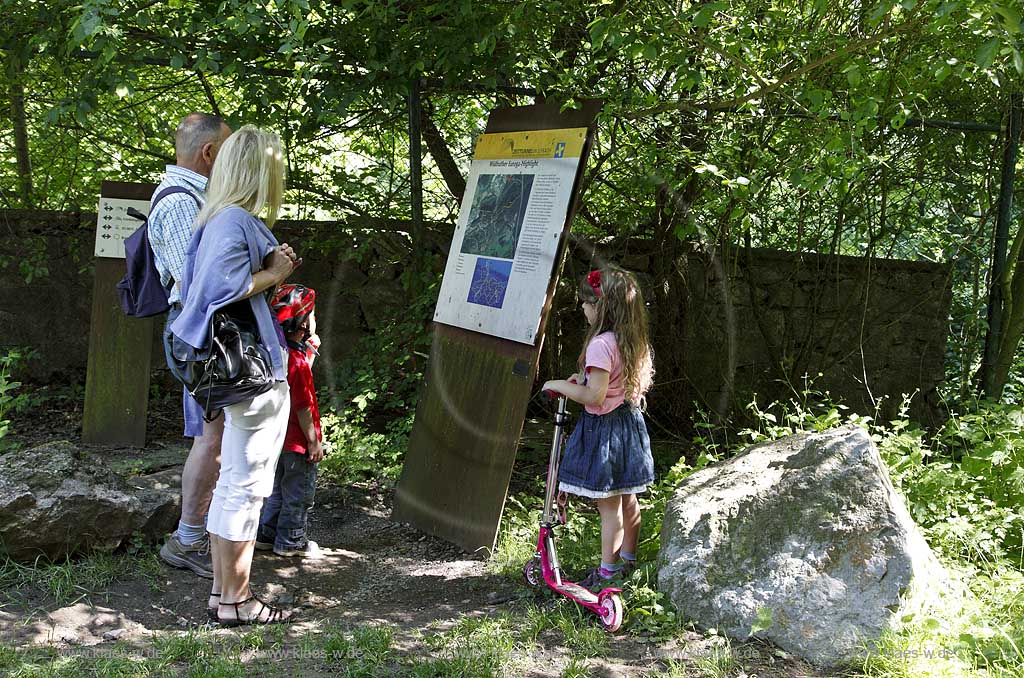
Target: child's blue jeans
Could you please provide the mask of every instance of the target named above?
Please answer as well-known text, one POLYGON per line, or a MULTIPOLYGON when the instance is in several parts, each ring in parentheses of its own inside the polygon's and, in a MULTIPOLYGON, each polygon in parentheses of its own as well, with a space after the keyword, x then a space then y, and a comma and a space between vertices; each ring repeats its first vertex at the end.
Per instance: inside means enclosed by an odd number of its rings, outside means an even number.
POLYGON ((309 462, 307 455, 284 450, 280 456, 276 470, 273 492, 265 501, 262 509, 257 537, 258 541, 273 544, 274 548, 280 549, 303 548, 306 542, 306 522, 309 509, 314 505, 315 483, 317 475, 317 464, 309 462))

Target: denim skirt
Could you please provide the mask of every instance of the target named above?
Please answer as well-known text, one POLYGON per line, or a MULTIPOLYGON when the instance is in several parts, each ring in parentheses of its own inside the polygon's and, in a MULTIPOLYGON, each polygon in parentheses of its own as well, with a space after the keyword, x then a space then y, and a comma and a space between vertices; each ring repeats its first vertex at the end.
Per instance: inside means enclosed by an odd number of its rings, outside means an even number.
POLYGON ((590 498, 604 498, 619 495, 641 493, 655 479, 649 436, 643 416, 639 409, 624 403, 606 415, 595 415, 584 411, 566 445, 559 473, 559 490, 590 498))

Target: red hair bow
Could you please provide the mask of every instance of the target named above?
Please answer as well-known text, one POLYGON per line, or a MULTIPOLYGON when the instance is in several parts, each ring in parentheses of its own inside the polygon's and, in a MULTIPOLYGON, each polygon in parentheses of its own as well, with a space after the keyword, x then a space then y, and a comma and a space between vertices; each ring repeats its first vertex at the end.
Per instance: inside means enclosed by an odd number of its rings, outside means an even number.
POLYGON ((591 286, 597 298, 601 296, 601 291, 600 287, 601 283, 601 274, 600 270, 592 270, 588 275, 586 279, 587 283, 591 286))

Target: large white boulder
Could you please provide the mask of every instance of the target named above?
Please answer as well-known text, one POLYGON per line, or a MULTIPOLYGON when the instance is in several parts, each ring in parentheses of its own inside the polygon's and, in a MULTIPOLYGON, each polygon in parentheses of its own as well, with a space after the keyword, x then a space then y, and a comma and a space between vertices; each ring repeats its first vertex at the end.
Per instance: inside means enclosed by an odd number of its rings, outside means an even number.
POLYGON ((850 426, 819 433, 795 435, 753 446, 733 459, 692 474, 682 482, 667 507, 662 528, 658 582, 685 618, 740 639, 749 638, 758 620, 772 622, 754 634, 819 665, 834 665, 863 655, 886 629, 896 626, 903 615, 919 608, 949 581, 892 485, 875 445, 864 430, 850 426))

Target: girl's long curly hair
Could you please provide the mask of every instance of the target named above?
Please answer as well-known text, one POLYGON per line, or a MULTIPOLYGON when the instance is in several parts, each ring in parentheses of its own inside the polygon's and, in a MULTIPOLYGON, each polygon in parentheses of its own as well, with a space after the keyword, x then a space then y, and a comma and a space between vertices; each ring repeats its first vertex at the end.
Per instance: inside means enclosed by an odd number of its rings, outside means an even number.
POLYGON ((580 301, 595 304, 597 313, 594 323, 589 327, 577 362, 579 373, 583 374, 586 368, 586 351, 591 341, 599 334, 610 331, 614 332, 622 361, 622 376, 626 401, 636 406, 643 407, 645 395, 652 386, 654 373, 653 351, 649 343, 647 310, 637 280, 633 274, 621 268, 607 265, 600 269, 599 295, 589 281, 593 275, 585 277, 580 281, 578 296, 580 301))

